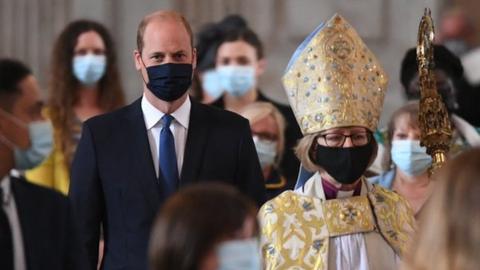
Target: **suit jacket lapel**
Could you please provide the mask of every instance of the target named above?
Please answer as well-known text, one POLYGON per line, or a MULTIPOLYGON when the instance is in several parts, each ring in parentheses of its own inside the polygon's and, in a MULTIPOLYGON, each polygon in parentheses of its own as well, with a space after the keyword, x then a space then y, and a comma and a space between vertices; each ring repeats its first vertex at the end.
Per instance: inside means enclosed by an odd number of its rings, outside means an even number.
POLYGON ((137 173, 136 178, 131 180, 135 181, 139 181, 144 191, 145 197, 151 206, 153 211, 157 211, 161 201, 160 187, 159 187, 153 163, 154 162, 152 157, 146 128, 142 110, 141 107, 141 98, 129 106, 131 110, 127 117, 129 122, 130 127, 126 132, 130 135, 125 146, 130 145, 130 150, 128 151, 134 158, 133 171, 137 173), (131 144, 127 143, 131 140, 131 144))
POLYGON ((192 100, 189 125, 183 163, 180 184, 181 186, 197 180, 198 172, 202 162, 202 158, 208 135, 208 117, 202 107, 203 105, 192 100))

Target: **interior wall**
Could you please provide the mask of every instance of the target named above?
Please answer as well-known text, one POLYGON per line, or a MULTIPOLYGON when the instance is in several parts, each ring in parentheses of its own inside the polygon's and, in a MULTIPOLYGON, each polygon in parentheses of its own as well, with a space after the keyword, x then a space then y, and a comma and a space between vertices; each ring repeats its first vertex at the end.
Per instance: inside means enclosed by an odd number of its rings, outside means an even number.
MULTIPOLYGON (((390 116, 391 112, 404 102, 399 81, 400 64, 406 50, 416 44, 418 24, 426 2, 432 10, 434 18, 438 17, 439 7, 443 0, 417 1, 413 0, 261 0, 137 0, 0 0, 0 33, 3 38, 0 42, 0 57, 16 57, 28 63, 33 69, 44 90, 47 86, 49 60, 54 39, 65 25, 70 21, 81 18, 93 19, 104 23, 111 32, 116 43, 122 77, 128 100, 132 101, 141 95, 141 79, 134 68, 132 53, 135 47, 136 26, 144 15, 158 9, 174 9, 183 13, 192 24, 193 29, 197 29, 206 22, 218 21, 227 14, 236 13, 243 15, 265 43, 267 62, 267 71, 260 83, 262 91, 268 96, 280 102, 286 102, 286 98, 280 79, 292 53, 305 36, 323 21, 327 20, 336 12, 342 14, 359 32, 373 52, 378 56, 390 78, 390 84, 384 108, 382 123, 390 116)), ((454 0, 474 3, 476 0, 454 0)))

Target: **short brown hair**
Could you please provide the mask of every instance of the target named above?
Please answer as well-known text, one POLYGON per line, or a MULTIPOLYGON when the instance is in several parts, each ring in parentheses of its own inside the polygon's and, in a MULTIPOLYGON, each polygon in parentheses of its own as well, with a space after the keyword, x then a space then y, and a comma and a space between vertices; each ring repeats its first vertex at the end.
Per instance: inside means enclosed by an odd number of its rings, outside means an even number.
POLYGON ((414 128, 418 128, 419 126, 418 118, 419 112, 419 102, 413 101, 401 107, 394 112, 391 117, 387 127, 386 135, 386 139, 384 145, 385 147, 382 159, 381 165, 383 170, 387 171, 391 169, 392 164, 391 155, 391 150, 393 137, 397 124, 398 119, 402 116, 407 115, 409 116, 410 126, 414 128))
POLYGON ((137 30, 137 48, 140 53, 143 49, 144 45, 144 33, 147 26, 152 20, 156 18, 163 19, 170 19, 179 22, 183 24, 190 38, 192 49, 194 42, 193 33, 190 25, 183 15, 175 11, 167 11, 161 10, 150 14, 144 17, 140 23, 137 30))
MULTIPOLYGON (((149 257, 151 269, 156 270, 170 269, 183 270, 197 269, 198 266, 206 256, 215 246, 221 242, 235 237, 235 233, 242 229, 246 220, 250 218, 256 222, 257 209, 253 202, 233 187, 218 183, 202 183, 183 189, 170 198, 162 208, 153 227, 150 242, 149 257)), ((258 234, 258 223, 256 225, 254 234, 258 234)))
POLYGON ((314 162, 314 157, 313 157, 315 150, 316 139, 319 134, 308 134, 301 138, 295 148, 295 153, 302 165, 305 169, 311 172, 323 171, 323 169, 314 162))

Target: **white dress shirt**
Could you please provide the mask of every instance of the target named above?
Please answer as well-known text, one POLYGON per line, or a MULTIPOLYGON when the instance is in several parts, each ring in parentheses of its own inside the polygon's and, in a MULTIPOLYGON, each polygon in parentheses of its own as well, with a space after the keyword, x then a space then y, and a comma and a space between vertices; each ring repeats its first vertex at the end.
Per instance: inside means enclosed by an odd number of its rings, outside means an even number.
MULTIPOLYGON (((154 166, 157 178, 159 175, 159 140, 160 133, 163 127, 161 119, 165 114, 153 106, 144 95, 141 102, 141 106, 145 122, 154 166)), ((185 101, 175 112, 170 115, 174 118, 170 126, 170 129, 174 137, 178 171, 180 177, 183 164, 184 154, 190 117, 191 106, 191 102, 188 96, 185 101)))
POLYGON ((0 185, 3 190, 3 198, 0 198, 0 202, 4 210, 9 221, 12 234, 13 245, 14 265, 14 270, 26 270, 26 264, 24 247, 23 242, 23 238, 20 225, 16 204, 13 193, 11 189, 11 179, 7 174, 1 181, 0 185))

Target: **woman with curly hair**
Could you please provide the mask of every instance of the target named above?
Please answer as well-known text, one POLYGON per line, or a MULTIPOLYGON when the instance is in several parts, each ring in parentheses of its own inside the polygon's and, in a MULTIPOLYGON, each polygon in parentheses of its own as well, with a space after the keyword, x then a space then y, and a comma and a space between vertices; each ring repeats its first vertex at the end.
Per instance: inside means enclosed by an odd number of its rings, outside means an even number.
POLYGON ((36 183, 67 193, 69 185, 69 170, 77 144, 80 138, 82 122, 94 116, 114 110, 124 105, 124 95, 120 81, 114 45, 112 38, 105 27, 97 22, 86 20, 79 20, 70 23, 61 33, 55 43, 52 56, 50 86, 50 91, 46 113, 51 120, 54 127, 55 143, 54 150, 51 155, 42 165, 26 173, 27 178, 36 183))

